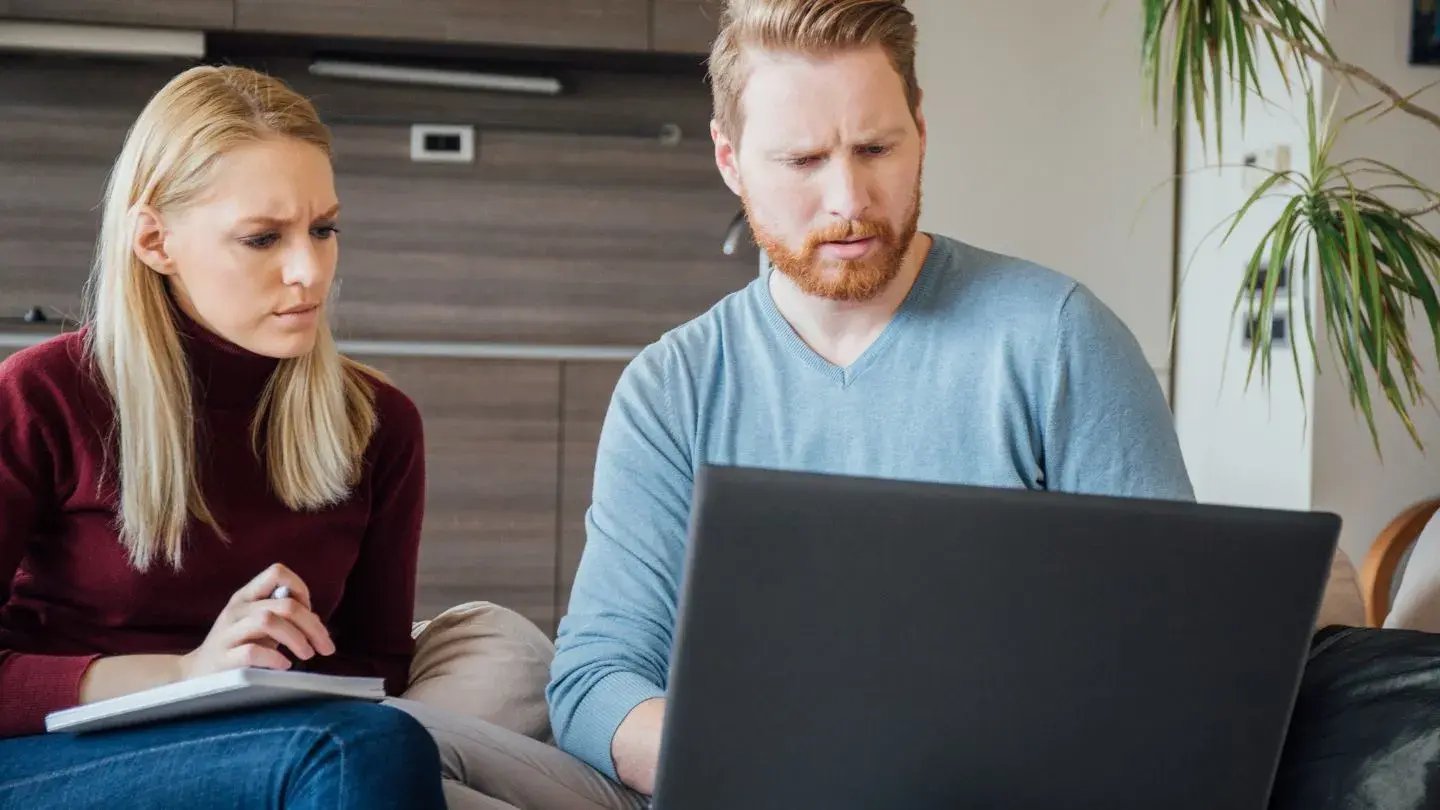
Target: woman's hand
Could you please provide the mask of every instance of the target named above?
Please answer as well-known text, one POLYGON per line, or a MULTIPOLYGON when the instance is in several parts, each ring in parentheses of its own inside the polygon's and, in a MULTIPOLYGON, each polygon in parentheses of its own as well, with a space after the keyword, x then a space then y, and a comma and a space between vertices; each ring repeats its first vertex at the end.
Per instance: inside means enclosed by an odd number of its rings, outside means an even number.
POLYGON ((291 662, 279 649, 282 645, 298 659, 309 660, 318 654, 328 656, 336 651, 327 629, 312 610, 308 588, 293 571, 278 563, 269 567, 234 594, 217 618, 201 646, 180 658, 180 674, 183 679, 236 668, 251 667, 283 670, 291 668, 291 662), (270 598, 281 585, 288 589, 288 598, 270 598))

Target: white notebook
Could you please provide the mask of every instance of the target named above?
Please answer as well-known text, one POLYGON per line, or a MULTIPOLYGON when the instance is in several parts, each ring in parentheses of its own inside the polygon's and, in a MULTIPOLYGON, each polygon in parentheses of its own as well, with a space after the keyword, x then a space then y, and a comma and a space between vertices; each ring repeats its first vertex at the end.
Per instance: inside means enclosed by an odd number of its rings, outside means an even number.
POLYGON ((102 701, 53 712, 45 717, 48 732, 98 731, 160 721, 329 697, 340 697, 377 701, 385 698, 383 678, 374 678, 322 675, 313 673, 247 668, 225 671, 189 679, 102 701))

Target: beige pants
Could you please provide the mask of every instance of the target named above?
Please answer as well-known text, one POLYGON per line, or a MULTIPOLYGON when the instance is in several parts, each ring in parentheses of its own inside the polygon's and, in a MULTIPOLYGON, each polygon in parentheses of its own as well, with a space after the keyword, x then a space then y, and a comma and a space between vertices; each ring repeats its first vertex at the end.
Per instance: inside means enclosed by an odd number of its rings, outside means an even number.
POLYGON ((439 748, 445 797, 450 810, 631 810, 648 806, 646 799, 605 777, 586 764, 553 746, 544 691, 555 649, 549 638, 530 622, 509 609, 477 601, 449 609, 431 621, 416 626, 416 652, 406 694, 386 702, 409 713, 429 729, 439 748))
POLYGON ((439 747, 445 796, 450 810, 628 810, 644 808, 648 802, 558 748, 488 722, 439 710, 415 701, 399 698, 386 702, 415 716, 431 733, 439 747))

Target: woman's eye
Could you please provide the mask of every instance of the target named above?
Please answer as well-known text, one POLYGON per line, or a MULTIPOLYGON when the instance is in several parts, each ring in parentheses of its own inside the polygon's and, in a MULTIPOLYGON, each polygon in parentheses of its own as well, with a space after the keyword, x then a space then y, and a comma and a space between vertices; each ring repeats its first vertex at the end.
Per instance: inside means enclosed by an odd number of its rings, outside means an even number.
POLYGON ((312 235, 320 239, 329 239, 334 235, 339 233, 339 228, 334 225, 323 225, 311 229, 312 235))
POLYGON ((243 238, 242 243, 249 247, 256 249, 265 249, 275 244, 279 239, 279 234, 271 232, 243 238))

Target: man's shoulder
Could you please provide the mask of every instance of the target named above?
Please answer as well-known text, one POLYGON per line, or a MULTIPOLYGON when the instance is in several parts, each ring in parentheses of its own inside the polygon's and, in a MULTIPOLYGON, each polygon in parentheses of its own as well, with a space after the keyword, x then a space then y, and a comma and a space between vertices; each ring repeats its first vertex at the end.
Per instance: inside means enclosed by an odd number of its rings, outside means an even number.
POLYGON ((1076 291, 1084 288, 1074 278, 1030 260, 980 248, 950 237, 934 235, 935 245, 932 249, 942 265, 939 287, 941 299, 957 306, 976 307, 997 315, 1016 316, 1032 316, 1044 313, 1055 314, 1076 291))
POLYGON ((634 371, 662 372, 668 377, 680 372, 689 376, 715 367, 714 361, 722 352, 727 334, 755 329, 758 324, 757 296, 763 292, 762 281, 758 279, 724 297, 704 313, 664 333, 658 340, 642 349, 630 364, 634 371))

